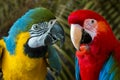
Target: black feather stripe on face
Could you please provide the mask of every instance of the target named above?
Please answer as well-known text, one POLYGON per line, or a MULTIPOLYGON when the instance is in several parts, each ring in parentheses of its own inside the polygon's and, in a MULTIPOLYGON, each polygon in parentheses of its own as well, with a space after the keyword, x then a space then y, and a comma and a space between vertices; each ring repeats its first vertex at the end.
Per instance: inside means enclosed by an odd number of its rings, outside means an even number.
POLYGON ((47 51, 47 46, 42 46, 37 48, 33 48, 29 47, 27 43, 24 45, 24 50, 26 55, 28 55, 28 57, 33 58, 37 58, 44 57, 47 51))

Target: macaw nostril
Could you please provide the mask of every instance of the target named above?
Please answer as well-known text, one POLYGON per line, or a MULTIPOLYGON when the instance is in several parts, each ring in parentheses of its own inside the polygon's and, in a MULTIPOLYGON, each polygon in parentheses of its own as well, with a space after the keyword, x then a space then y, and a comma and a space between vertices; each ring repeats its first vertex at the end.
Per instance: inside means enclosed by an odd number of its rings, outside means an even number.
POLYGON ((82 31, 83 35, 82 33, 82 38, 80 43, 83 44, 88 44, 92 41, 92 37, 84 30, 82 31))

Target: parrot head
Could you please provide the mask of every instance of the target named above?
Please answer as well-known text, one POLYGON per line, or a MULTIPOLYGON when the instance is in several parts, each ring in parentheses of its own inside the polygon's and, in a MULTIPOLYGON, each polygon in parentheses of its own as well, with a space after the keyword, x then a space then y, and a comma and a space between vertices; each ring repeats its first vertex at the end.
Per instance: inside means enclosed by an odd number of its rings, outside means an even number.
POLYGON ((48 46, 53 44, 57 41, 61 41, 61 45, 63 43, 65 39, 64 35, 64 31, 62 27, 55 17, 52 12, 51 13, 48 9, 40 7, 39 8, 35 8, 30 10, 26 13, 14 23, 9 32, 9 33, 8 37, 5 37, 4 40, 6 42, 6 46, 8 50, 11 53, 9 54, 14 54, 16 45, 17 44, 19 39, 20 39, 21 33, 23 37, 22 36, 21 42, 21 44, 23 40, 22 39, 26 38, 26 35, 30 36, 27 39, 26 43, 24 45, 30 48, 30 50, 33 49, 33 50, 38 48, 38 50, 41 46, 45 47, 43 46, 48 46), (27 34, 24 33, 29 33, 27 34), (19 34, 19 38, 18 36, 19 34))
POLYGON ((111 51, 113 48, 114 47, 116 46, 117 42, 115 37, 114 36, 109 24, 107 22, 102 16, 95 12, 90 10, 78 10, 73 12, 69 15, 68 20, 68 21, 71 27, 71 32, 70 30, 71 38, 72 42, 75 48, 78 50, 80 49, 80 44, 83 47, 82 45, 86 46, 88 48, 94 44, 95 45, 99 45, 99 47, 103 47, 105 51, 106 50, 111 51))

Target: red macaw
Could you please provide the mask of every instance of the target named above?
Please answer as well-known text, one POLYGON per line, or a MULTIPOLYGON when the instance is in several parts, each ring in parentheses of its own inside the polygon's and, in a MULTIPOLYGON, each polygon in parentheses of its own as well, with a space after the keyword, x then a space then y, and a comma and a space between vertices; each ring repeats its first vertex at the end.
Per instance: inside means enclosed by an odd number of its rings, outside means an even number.
POLYGON ((68 19, 69 25, 70 23, 71 28, 70 32, 71 40, 75 48, 77 49, 76 54, 76 80, 120 80, 120 43, 115 37, 111 29, 109 24, 102 16, 95 12, 90 10, 78 10, 73 12, 69 15, 68 19))

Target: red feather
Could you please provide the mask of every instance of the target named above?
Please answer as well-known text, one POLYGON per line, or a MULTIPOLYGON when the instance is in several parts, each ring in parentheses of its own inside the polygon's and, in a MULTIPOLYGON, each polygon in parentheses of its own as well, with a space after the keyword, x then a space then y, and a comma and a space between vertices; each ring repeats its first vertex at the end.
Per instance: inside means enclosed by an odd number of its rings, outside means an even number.
POLYGON ((98 24, 97 35, 94 39, 89 45, 88 43, 89 48, 83 47, 87 45, 82 44, 80 47, 80 51, 78 51, 77 50, 76 55, 79 61, 80 69, 80 75, 82 80, 98 80, 100 71, 102 68, 104 64, 107 60, 109 57, 111 52, 114 51, 116 52, 115 56, 116 60, 118 60, 120 63, 120 44, 115 37, 111 29, 109 24, 107 22, 102 16, 95 12, 88 10, 79 10, 72 12, 68 18, 69 25, 70 24, 78 24, 82 26, 83 26, 84 20, 87 19, 93 19, 97 20, 98 24))
POLYGON ((95 19, 99 21, 100 20, 104 20, 105 21, 103 17, 98 14, 97 13, 90 10, 78 10, 73 12, 69 15, 68 20, 69 24, 73 23, 76 24, 81 24, 79 25, 83 26, 83 23, 85 19, 92 19, 90 18, 95 19))

